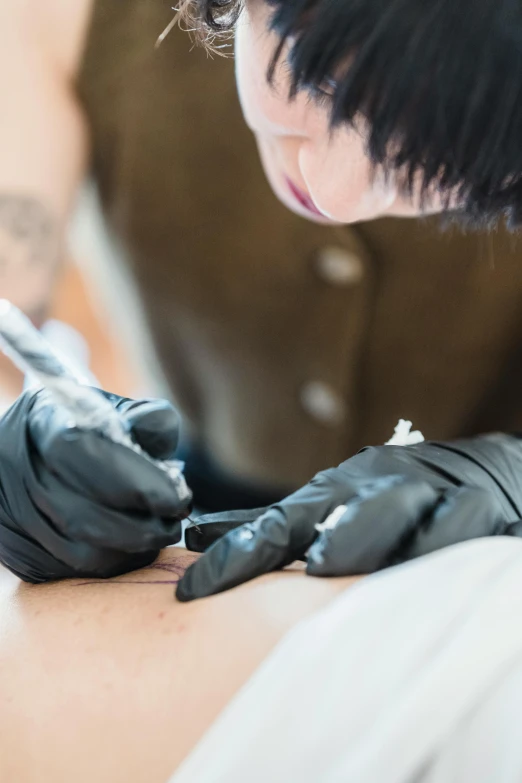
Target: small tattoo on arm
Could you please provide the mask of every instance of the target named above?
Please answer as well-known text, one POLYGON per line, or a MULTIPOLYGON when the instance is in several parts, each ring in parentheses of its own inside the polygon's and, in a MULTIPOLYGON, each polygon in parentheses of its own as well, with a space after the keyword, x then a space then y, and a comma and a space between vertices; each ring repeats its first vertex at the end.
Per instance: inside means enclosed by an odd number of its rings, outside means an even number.
POLYGON ((48 261, 50 256, 54 256, 56 249, 56 229, 55 224, 47 208, 35 198, 0 194, 0 231, 2 235, 2 251, 0 255, 0 274, 4 274, 11 262, 6 251, 10 245, 18 245, 25 256, 26 265, 30 266, 48 261))
POLYGON ((58 247, 58 230, 57 223, 44 203, 33 197, 0 193, 0 295, 8 298, 28 300, 15 302, 24 309, 26 313, 36 321, 41 318, 46 303, 40 304, 59 258, 58 247))

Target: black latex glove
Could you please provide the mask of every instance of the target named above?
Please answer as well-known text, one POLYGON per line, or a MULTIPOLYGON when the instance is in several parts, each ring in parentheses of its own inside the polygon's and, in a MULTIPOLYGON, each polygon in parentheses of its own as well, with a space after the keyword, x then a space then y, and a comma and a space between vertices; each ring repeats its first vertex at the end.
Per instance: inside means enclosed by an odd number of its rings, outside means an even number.
MULTIPOLYGON (((187 500, 180 502, 173 484, 164 472, 135 453, 93 431, 82 431, 70 426, 70 414, 55 405, 47 390, 24 393, 0 421, 0 562, 27 582, 39 582, 76 576, 89 577, 109 577, 147 565, 154 560, 161 548, 179 541, 181 534, 181 519, 188 515, 187 500)), ((135 401, 105 393, 127 423, 132 437, 152 456, 163 459, 171 456, 178 442, 179 417, 170 404, 162 400, 135 401)))
POLYGON ((200 518, 187 534, 187 545, 201 551, 211 545, 204 555, 189 568, 177 588, 177 599, 185 601, 223 591, 264 573, 281 568, 297 559, 307 559, 307 574, 321 576, 350 575, 370 573, 462 541, 492 535, 522 535, 522 441, 512 436, 497 434, 449 443, 424 443, 410 447, 390 446, 367 448, 336 468, 319 473, 309 484, 263 512, 250 512, 250 522, 237 526, 248 518, 249 512, 233 512, 200 518), (317 531, 317 527, 341 504, 348 507, 334 527, 317 531), (228 524, 229 532, 217 539, 228 524))

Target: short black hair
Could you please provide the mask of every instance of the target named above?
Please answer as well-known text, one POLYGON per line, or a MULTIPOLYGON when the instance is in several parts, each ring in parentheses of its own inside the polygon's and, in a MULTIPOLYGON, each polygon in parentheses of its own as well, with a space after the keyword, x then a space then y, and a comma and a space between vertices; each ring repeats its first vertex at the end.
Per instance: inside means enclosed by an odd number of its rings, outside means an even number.
MULTIPOLYGON (((272 7, 271 27, 281 39, 268 75, 269 80, 286 43, 291 80, 290 97, 303 90, 321 92, 325 83, 334 84, 330 91, 331 127, 365 118, 368 128, 367 151, 373 165, 388 174, 399 175, 405 189, 427 199, 434 190, 441 194, 448 207, 455 196, 462 206, 460 214, 475 224, 491 226, 503 217, 512 228, 522 223, 522 0, 257 0, 272 7)), ((241 0, 195 0, 192 10, 200 24, 217 34, 232 28, 241 11, 241 0)))

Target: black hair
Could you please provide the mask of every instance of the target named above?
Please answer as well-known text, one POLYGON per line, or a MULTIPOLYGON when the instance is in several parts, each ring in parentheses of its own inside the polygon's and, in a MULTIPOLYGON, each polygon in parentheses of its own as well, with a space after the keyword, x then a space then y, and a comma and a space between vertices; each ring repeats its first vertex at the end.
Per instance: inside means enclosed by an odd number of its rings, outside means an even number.
MULTIPOLYGON (((522 225, 522 0, 264 0, 272 7, 271 27, 281 38, 266 78, 270 79, 284 50, 290 72, 290 98, 302 90, 321 92, 328 83, 332 128, 364 118, 368 129, 367 152, 375 168, 382 168, 387 175, 399 176, 405 190, 427 200, 434 191, 441 193, 448 208, 456 197, 461 216, 479 225, 492 225, 504 216, 510 226, 522 225)), ((232 27, 241 10, 237 0, 197 0, 193 12, 214 34, 232 27)))

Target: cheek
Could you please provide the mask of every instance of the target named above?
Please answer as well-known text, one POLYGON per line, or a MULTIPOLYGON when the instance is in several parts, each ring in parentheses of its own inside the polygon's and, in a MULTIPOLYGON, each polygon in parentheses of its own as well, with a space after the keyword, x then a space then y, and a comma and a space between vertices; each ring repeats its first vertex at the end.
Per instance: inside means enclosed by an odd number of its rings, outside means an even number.
POLYGON ((299 160, 300 168, 312 198, 319 208, 333 220, 345 223, 369 218, 386 210, 395 201, 396 193, 394 188, 384 183, 379 177, 373 178, 370 164, 366 154, 364 141, 356 131, 349 129, 335 132, 332 137, 327 129, 314 144, 302 144, 299 160))
POLYGON ((250 18, 246 12, 241 17, 237 25, 235 36, 235 70, 237 87, 240 103, 246 122, 253 131, 258 130, 263 121, 267 96, 266 71, 268 64, 265 60, 262 43, 259 34, 255 35, 250 18))
POLYGON ((266 18, 244 11, 238 23, 235 34, 235 66, 236 80, 240 103, 247 125, 256 133, 263 136, 301 135, 304 121, 301 102, 289 102, 287 97, 289 89, 287 78, 281 69, 277 69, 272 85, 267 82, 267 75, 274 52, 278 44, 278 37, 267 31, 266 18))
POLYGON ((249 104, 252 98, 251 94, 252 90, 251 83, 251 64, 249 56, 248 38, 248 34, 246 22, 243 15, 237 23, 235 34, 235 51, 234 55, 235 59, 235 73, 237 89, 241 107, 246 120, 248 124, 249 104))

